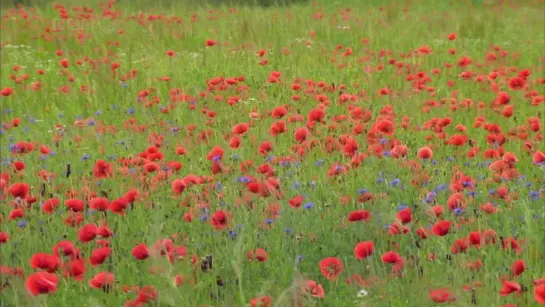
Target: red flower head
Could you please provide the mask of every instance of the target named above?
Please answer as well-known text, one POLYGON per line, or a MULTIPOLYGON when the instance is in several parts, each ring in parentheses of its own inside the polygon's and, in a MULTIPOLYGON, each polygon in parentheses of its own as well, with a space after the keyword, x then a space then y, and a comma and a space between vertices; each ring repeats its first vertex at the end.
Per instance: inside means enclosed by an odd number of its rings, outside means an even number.
POLYGON ((525 261, 518 259, 520 260, 516 260, 512 265, 512 272, 513 276, 517 276, 521 274, 525 271, 526 267, 525 261))
POLYGON ((57 289, 58 277, 54 274, 46 272, 37 272, 28 276, 26 280, 26 286, 27 290, 30 294, 35 296, 41 294, 45 294, 54 293, 57 289))
POLYGON ((97 226, 94 224, 87 224, 80 229, 78 233, 78 240, 81 242, 86 243, 90 241, 94 240, 97 234, 97 226))
POLYGON ((417 157, 424 160, 429 159, 433 157, 433 151, 428 147, 423 147, 418 150, 417 157))
POLYGON ((537 303, 541 304, 545 304, 545 283, 540 285, 539 285, 534 288, 534 298, 537 303))
POLYGON ((133 257, 138 260, 144 260, 148 258, 149 256, 149 250, 147 246, 146 245, 142 243, 137 245, 133 248, 132 253, 133 257))
POLYGON ((353 211, 349 214, 348 219, 350 222, 365 221, 369 220, 370 216, 371 215, 369 211, 365 210, 355 210, 357 211, 353 211))
POLYGON ((400 261, 402 261, 402 257, 397 253, 393 251, 389 251, 382 254, 381 258, 382 262, 387 263, 393 264, 396 263, 400 261))
POLYGON ((89 280, 89 286, 96 289, 102 289, 106 292, 114 283, 114 274, 109 272, 98 272, 93 278, 89 280))
POLYGON ((324 277, 329 280, 336 280, 341 273, 343 272, 344 266, 343 262, 338 258, 336 257, 329 257, 321 260, 319 264, 320 270, 324 277))
POLYGON ((95 164, 94 168, 93 169, 93 174, 95 178, 107 178, 111 176, 111 172, 112 172, 110 164, 103 160, 98 160, 95 164))
POLYGON ((512 293, 522 293, 522 289, 520 285, 518 283, 509 281, 504 281, 503 284, 502 288, 499 293, 500 293, 501 296, 507 296, 511 294, 512 293))
POLYGON ((251 307, 271 307, 272 305, 272 297, 270 296, 259 296, 252 298, 249 303, 251 307))
POLYGON ((371 241, 365 241, 357 244, 354 249, 354 253, 357 259, 360 260, 366 258, 374 253, 374 243, 371 241))
POLYGON ((431 290, 429 295, 431 300, 437 303, 454 302, 456 299, 450 292, 447 288, 442 288, 440 289, 431 290))
POLYGON ((253 261, 256 260, 259 262, 263 262, 267 260, 268 256, 267 252, 264 249, 258 248, 257 249, 248 251, 246 255, 246 257, 249 261, 253 261))
POLYGON ((109 200, 103 197, 95 197, 97 198, 92 198, 89 202, 89 207, 94 210, 101 211, 106 211, 108 208, 110 204, 109 200))
POLYGON ((447 220, 443 220, 436 222, 432 227, 432 231, 434 235, 439 236, 444 236, 448 234, 450 229, 451 223, 451 221, 447 220))
POLYGON ((44 253, 36 253, 31 257, 30 262, 31 265, 33 269, 37 270, 38 269, 44 270, 50 273, 54 273, 58 268, 60 265, 60 259, 56 255, 52 255, 44 253))
POLYGON ((111 254, 111 248, 107 247, 99 247, 101 248, 94 249, 91 254, 91 256, 89 260, 91 264, 91 265, 96 266, 102 264, 111 254))
POLYGON ((211 223, 214 228, 218 230, 221 230, 228 226, 229 222, 231 218, 231 214, 228 212, 221 210, 219 210, 214 213, 211 218, 211 223))
POLYGON ((311 280, 306 280, 308 281, 303 281, 301 287, 301 291, 306 294, 310 294, 313 297, 319 298, 323 298, 325 295, 325 293, 321 284, 317 284, 315 281, 311 280))
POLYGON ((30 188, 30 186, 28 184, 24 183, 15 183, 11 185, 8 190, 12 197, 17 198, 17 197, 25 199, 24 198, 28 195, 30 188))

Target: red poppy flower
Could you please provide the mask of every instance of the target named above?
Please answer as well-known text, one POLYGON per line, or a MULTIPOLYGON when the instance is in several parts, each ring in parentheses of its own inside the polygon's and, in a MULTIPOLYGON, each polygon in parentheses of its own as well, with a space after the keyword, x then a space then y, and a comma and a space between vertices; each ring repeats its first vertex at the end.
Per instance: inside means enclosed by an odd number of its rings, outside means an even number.
POLYGON ((514 262, 511 267, 513 276, 517 276, 521 274, 525 271, 526 265, 524 260, 520 260, 520 259, 514 262))
POLYGON ((85 263, 83 259, 75 259, 67 262, 63 263, 62 267, 63 271, 63 277, 71 277, 75 280, 80 282, 83 278, 86 271, 86 268, 85 263))
POLYGON ((28 194, 30 189, 29 185, 25 183, 14 183, 9 187, 8 192, 15 198, 19 197, 24 199, 28 194))
POLYGON ((393 251, 388 251, 384 253, 383 253, 381 257, 381 261, 385 263, 388 263, 393 264, 398 262, 402 260, 402 257, 397 253, 393 251))
POLYGON ((143 286, 138 293, 138 298, 136 299, 142 303, 148 303, 154 301, 157 297, 157 290, 152 286, 143 286))
POLYGON ((52 214, 58 206, 59 206, 60 202, 58 198, 52 198, 44 201, 44 202, 42 205, 42 211, 43 211, 47 214, 52 214))
POLYGON ((26 278, 26 288, 29 293, 34 296, 41 294, 46 294, 53 293, 57 290, 58 278, 55 274, 50 273, 46 272, 37 272, 30 275, 26 278))
POLYGON ((30 262, 31 266, 34 270, 38 269, 44 270, 50 273, 54 273, 58 268, 60 265, 60 260, 58 256, 44 253, 36 253, 31 257, 30 262))
POLYGON ((108 208, 110 204, 109 200, 103 197, 95 197, 97 198, 92 198, 89 202, 89 207, 94 210, 101 211, 106 211, 108 208))
POLYGON ((535 301, 540 304, 545 304, 545 283, 535 287, 533 292, 535 301))
POLYGON ((7 233, 2 231, 1 233, 0 231, 0 243, 2 243, 3 244, 8 242, 10 238, 10 237, 7 233))
POLYGON ((369 211, 365 210, 355 210, 357 211, 353 211, 349 214, 348 219, 350 222, 365 221, 369 220, 371 215, 369 211))
POLYGON ((231 217, 230 213, 222 210, 218 210, 212 215, 211 219, 211 223, 214 228, 218 230, 221 230, 228 226, 231 217))
POLYGON ((393 123, 389 120, 380 120, 375 126, 378 131, 383 134, 386 135, 390 136, 394 134, 395 132, 395 127, 393 123))
POLYGON ((443 220, 436 222, 432 227, 432 231, 434 235, 439 236, 444 236, 448 234, 450 229, 451 223, 451 221, 447 220, 443 220))
POLYGON ((91 256, 89 260, 92 266, 93 265, 94 266, 102 264, 111 254, 111 248, 107 247, 102 247, 95 249, 91 252, 91 256))
POLYGON ((132 250, 132 254, 135 259, 140 260, 144 260, 148 258, 149 256, 149 251, 148 247, 144 244, 143 243, 135 246, 132 250))
POLYGON ((398 212, 396 216, 396 219, 403 224, 406 224, 411 222, 412 220, 411 209, 409 208, 405 208, 398 212))
POLYGON ((0 92, 1 95, 6 97, 11 95, 13 92, 13 88, 7 87, 9 88, 3 88, 0 92))
POLYGON ((270 296, 259 296, 252 298, 249 303, 251 307, 271 307, 272 305, 272 297, 270 296))
POLYGON ((81 242, 86 243, 93 240, 96 237, 97 233, 97 226, 94 224, 87 224, 80 229, 78 233, 78 240, 81 242))
POLYGON ((293 208, 297 209, 298 208, 302 205, 303 200, 303 196, 299 195, 298 195, 293 198, 289 200, 288 199, 288 204, 293 208))
POLYGON ((503 284, 502 288, 499 293, 500 293, 501 296, 507 296, 511 294, 512 293, 522 293, 522 289, 520 285, 518 283, 509 281, 504 281, 503 284))
POLYGON ((366 258, 374 253, 374 243, 371 241, 365 241, 357 244, 354 249, 354 253, 357 259, 360 260, 366 258))
POLYGON ((89 286, 96 289, 102 289, 106 291, 109 287, 113 286, 114 282, 114 274, 110 272, 98 272, 94 277, 89 280, 89 286))
POLYGON ((107 178, 111 176, 111 172, 112 172, 110 164, 103 160, 97 160, 93 169, 93 174, 95 178, 107 178))
POLYGON ((58 256, 73 256, 77 254, 77 251, 74 243, 70 241, 66 240, 63 240, 59 242, 53 247, 53 253, 58 256))
POLYGON ((128 200, 124 197, 119 197, 121 198, 116 199, 111 202, 110 203, 108 207, 109 211, 120 215, 124 215, 125 214, 125 210, 129 204, 128 200))
POLYGON ((180 194, 184 191, 187 186, 187 185, 184 179, 175 179, 171 184, 171 188, 175 195, 176 194, 180 194))
POLYGON ((85 204, 83 200, 72 198, 73 199, 69 199, 65 200, 65 206, 73 212, 80 212, 84 210, 85 206, 85 204))
POLYGON ((418 150, 417 157, 424 160, 429 159, 433 156, 433 151, 428 147, 423 147, 418 150))
POLYGON ((343 262, 338 258, 336 257, 329 257, 321 260, 319 264, 320 270, 324 277, 329 280, 336 280, 341 273, 343 272, 344 266, 343 262))
POLYGON ((454 302, 456 299, 447 288, 442 288, 440 289, 431 290, 429 295, 431 300, 437 303, 454 302))
POLYGON ((268 257, 268 254, 264 249, 258 248, 257 249, 248 251, 246 255, 246 257, 249 261, 253 261, 256 260, 259 262, 264 262, 266 261, 268 257))
POLYGON ((302 282, 301 289, 303 293, 309 294, 313 297, 320 298, 324 298, 325 294, 324 290, 321 284, 319 284, 312 280, 307 280, 302 282))

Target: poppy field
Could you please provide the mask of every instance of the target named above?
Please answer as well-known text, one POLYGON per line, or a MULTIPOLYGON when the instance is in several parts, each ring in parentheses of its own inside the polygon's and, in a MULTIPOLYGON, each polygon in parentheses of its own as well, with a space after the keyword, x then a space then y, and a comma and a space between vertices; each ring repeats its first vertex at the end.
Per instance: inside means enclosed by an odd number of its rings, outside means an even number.
POLYGON ((0 306, 429 306, 545 306, 545 36, 544 1, 321 1, 282 6, 207 6, 163 1, 158 5, 113 0, 50 3, 42 6, 2 8, 0 26, 1 83, 0 144, 0 306))

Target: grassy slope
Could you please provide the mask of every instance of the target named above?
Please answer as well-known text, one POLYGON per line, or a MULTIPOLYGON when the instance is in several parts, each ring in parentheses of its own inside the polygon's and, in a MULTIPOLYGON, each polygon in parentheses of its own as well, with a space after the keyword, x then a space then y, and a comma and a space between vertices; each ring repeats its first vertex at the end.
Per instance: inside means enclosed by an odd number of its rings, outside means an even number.
MULTIPOLYGON (((209 144, 188 143, 190 154, 182 158, 174 157, 173 145, 186 141, 178 134, 165 135, 167 160, 176 159, 184 164, 183 174, 208 174, 209 163, 201 160, 215 143, 227 147, 221 132, 246 119, 250 109, 271 110, 273 106, 291 102, 290 82, 295 77, 351 86, 357 81, 370 97, 363 103, 377 115, 382 104, 392 104, 397 114, 410 116, 415 125, 433 117, 450 116, 454 123, 472 126, 478 109, 450 113, 446 108, 433 109, 428 115, 418 112, 423 101, 432 97, 412 93, 410 85, 387 64, 381 73, 364 73, 363 67, 385 64, 385 60, 372 55, 364 65, 356 61, 368 48, 375 51, 391 50, 394 58, 424 45, 430 46, 434 53, 426 58, 408 59, 425 71, 440 67, 443 72, 432 81, 438 98, 449 97, 454 89, 459 97, 488 102, 495 96, 489 92, 481 92, 476 84, 463 82, 458 76, 462 69, 444 70, 443 63, 454 63, 464 54, 481 63, 491 44, 499 45, 511 54, 499 64, 530 69, 538 75, 543 70, 542 49, 544 36, 542 7, 530 5, 516 9, 500 8, 417 1, 404 13, 402 5, 388 4, 379 12, 379 2, 362 5, 328 1, 326 5, 285 7, 269 9, 243 7, 230 15, 224 7, 214 20, 207 19, 207 9, 192 9, 182 5, 154 9, 156 13, 180 16, 184 25, 149 23, 141 26, 132 21, 99 21, 86 25, 84 32, 91 35, 82 45, 73 38, 77 31, 61 32, 67 39, 31 39, 57 18, 50 6, 39 10, 41 19, 24 28, 21 23, 3 22, 2 43, 27 46, 24 53, 2 48, 2 87, 13 83, 7 78, 12 64, 22 65, 26 73, 42 67, 49 72, 40 78, 45 88, 38 93, 17 89, 16 99, 2 99, 2 122, 16 115, 21 117, 29 132, 10 131, 2 135, 2 157, 6 158, 8 140, 33 140, 52 145, 50 129, 57 123, 71 124, 76 116, 93 117, 107 123, 122 126, 129 108, 136 108, 134 116, 140 122, 156 126, 153 131, 162 132, 157 123, 161 120, 177 126, 196 125, 198 130, 209 129, 200 113, 180 106, 165 116, 158 112, 158 104, 149 110, 138 105, 134 100, 140 90, 154 86, 167 104, 167 89, 178 87, 193 96, 206 87, 205 81, 216 76, 244 76, 251 90, 244 102, 234 107, 205 100, 199 102, 200 106, 207 104, 218 113, 209 144), (85 77, 81 71, 90 69, 72 66, 70 70, 76 77, 70 94, 60 94, 54 89, 68 82, 58 74, 56 49, 63 49, 71 62, 86 56, 120 63, 121 72, 138 69, 139 78, 128 82, 128 88, 122 88, 105 63, 85 77), (354 48, 347 69, 340 69, 329 60, 336 45, 354 48), (247 45, 245 51, 232 52, 230 47, 203 48, 205 39, 213 39, 235 46, 247 45), (281 71, 285 85, 270 85, 265 81, 272 70, 281 71), (376 92, 384 86, 399 92, 399 98, 377 97, 376 92), (255 51, 267 48, 269 66, 259 66, 255 51), (84 83, 95 89, 94 95, 82 95, 78 89, 84 83), (460 38, 453 42, 445 40, 449 32, 457 32, 460 38), (320 9, 324 12, 323 20, 310 18, 320 9), (179 54, 171 59, 164 55, 168 48, 179 54), (351 8, 349 20, 344 20, 341 11, 351 8), (171 76, 170 82, 157 82, 159 76, 171 76), (456 80, 454 88, 447 87, 447 80, 456 80), (195 13, 199 15, 198 22, 188 22, 195 13), (282 55, 282 47, 291 50, 290 55, 282 55), (448 55, 449 48, 456 48, 457 55, 448 55), (359 41, 366 37, 371 42, 366 46, 359 41), (32 125, 25 117, 38 119, 32 125), (108 44, 118 40, 119 48, 108 44)), ((453 239, 431 239, 418 250, 414 244, 414 234, 396 237, 402 255, 417 257, 423 265, 425 280, 419 279, 416 268, 407 270, 405 277, 386 281, 390 268, 381 263, 378 256, 364 263, 355 261, 351 250, 358 241, 374 240, 378 251, 388 250, 388 236, 381 232, 382 226, 392 220, 398 204, 419 204, 424 192, 409 186, 410 173, 387 160, 367 159, 366 166, 332 187, 325 173, 328 163, 345 159, 339 153, 330 157, 314 150, 297 169, 277 167, 277 177, 282 178, 287 200, 298 193, 290 187, 298 181, 315 206, 312 210, 293 211, 284 203, 284 214, 269 231, 258 230, 267 201, 257 199, 255 211, 231 208, 238 240, 232 240, 227 233, 212 233, 209 224, 199 222, 187 223, 181 219, 184 212, 171 197, 168 184, 153 193, 154 211, 139 205, 125 217, 108 215, 108 223, 117 235, 112 241, 114 255, 106 267, 114 271, 118 284, 153 284, 160 290, 163 303, 180 302, 178 306, 209 304, 221 306, 240 306, 259 293, 272 295, 280 306, 286 306, 288 289, 301 274, 324 284, 326 298, 309 303, 324 306, 351 306, 358 290, 345 284, 328 282, 321 277, 316 263, 325 256, 338 256, 344 260, 346 272, 380 277, 384 282, 372 288, 371 294, 362 301, 369 306, 432 306, 427 296, 428 287, 449 287, 456 289, 477 279, 485 285, 478 289, 478 306, 498 306, 513 299, 503 299, 497 295, 501 284, 497 279, 516 257, 497 249, 473 250, 450 261, 444 257, 453 239), (176 232, 185 233, 191 238, 185 244, 191 252, 201 255, 212 253, 215 258, 214 274, 200 274, 196 289, 188 285, 179 290, 171 286, 170 275, 145 275, 146 265, 136 263, 129 254, 133 246, 141 242, 151 242, 176 232), (337 199, 364 187, 376 192, 389 192, 389 197, 373 204, 374 222, 339 229, 340 220, 357 205, 340 206, 337 199), (255 246, 269 250, 269 260, 264 264, 246 263, 244 253, 255 246), (403 191, 376 182, 381 171, 387 179, 400 178, 408 187, 403 191), (462 268, 467 260, 482 258, 486 265, 478 274, 472 274, 462 268), (302 235, 302 239, 283 233, 287 227, 302 235), (439 259, 434 262, 425 261, 427 253, 436 253, 439 259), (216 274, 228 282, 222 288, 216 286, 216 274), (324 167, 313 167, 318 159, 328 159, 324 167), (221 296, 221 304, 210 298, 209 291, 221 296), (237 285, 232 281, 238 273, 241 282, 237 285), (313 179, 317 184, 315 189, 307 187, 313 179), (298 254, 305 258, 294 266, 298 254)), ((122 129, 118 133, 95 137, 92 129, 70 130, 69 135, 79 134, 84 139, 78 147, 67 136, 54 155, 40 162, 36 156, 23 158, 29 175, 41 167, 60 174, 69 162, 75 174, 69 179, 60 178, 55 184, 78 190, 82 188, 81 176, 87 176, 93 163, 81 161, 81 155, 91 154, 92 160, 113 155, 123 158, 148 147, 146 135, 135 135, 122 129), (105 147, 105 156, 98 152, 99 146, 105 147), (117 145, 123 139, 127 145, 117 145)), ((545 229, 542 219, 532 219, 539 212, 538 205, 527 198, 529 188, 512 184, 522 198, 501 214, 480 219, 474 227, 462 228, 456 236, 461 236, 476 228, 492 228, 504 235, 516 234, 527 239, 530 247, 521 257, 527 261, 532 273, 522 278, 527 283, 545 270, 542 251, 545 229)), ((29 226, 22 231, 11 221, 1 227, 12 234, 14 243, 1 246, 2 263, 22 266, 29 272, 28 258, 36 251, 48 251, 63 236, 75 239, 76 229, 63 226, 58 215, 47 217, 38 212, 29 212, 29 226), (38 220, 51 220, 42 226, 44 235, 39 232, 38 220)), ((37 299, 49 306, 90 306, 94 304, 118 306, 132 296, 117 291, 107 295, 91 289, 85 283, 61 282, 58 293, 51 297, 37 299)), ((257 140, 272 139, 277 157, 290 154, 292 132, 273 140, 267 133, 273 119, 265 119, 250 130, 257 140)), ((436 147, 436 159, 441 161, 432 179, 431 188, 450 181, 451 169, 462 162, 445 162, 452 153, 450 148, 436 147)), ((522 103, 516 106, 518 117, 507 121, 497 114, 486 114, 488 120, 500 123, 505 130, 515 128, 530 115, 535 115, 537 110, 522 103)), ((222 179, 225 203, 233 204, 238 197, 236 178, 240 173, 236 170, 222 179)), ((413 156, 417 148, 426 144, 425 133, 399 131, 395 136, 407 143, 413 156)), ((138 182, 110 179, 93 189, 112 190, 111 195, 120 195, 138 182)), ((247 137, 244 146, 236 152, 241 160, 255 159, 258 166, 262 161, 247 137)), ((9 305, 31 303, 15 288, 0 293, 9 305)), ((541 179, 544 172, 526 162, 518 169, 529 178, 541 179)), ((464 172, 476 178, 488 173, 472 161, 470 166, 461 166, 464 172)), ((314 108, 317 103, 306 97, 295 106, 303 115, 314 108)), ((457 306, 469 306, 471 295, 455 289, 458 296, 457 306)), ((415 212, 423 226, 431 223, 422 207, 415 212)), ((346 113, 345 109, 334 104, 328 110, 328 116, 346 113)), ((189 266, 180 265, 169 270, 191 276, 189 266)), ((521 155, 519 143, 511 142, 504 149, 521 155)), ((124 1, 119 6, 124 15, 137 11, 124 1)), ((475 203, 481 203, 487 200, 487 189, 483 188, 475 203)), ((484 131, 476 131, 470 136, 484 143, 484 131)), ((2 202, 1 212, 6 217, 10 209, 2 202)), ((518 306, 530 306, 530 294, 518 306)), ((522 94, 516 92, 511 99, 522 102, 522 94)), ((438 196, 439 202, 445 203, 448 193, 438 196)), ((492 67, 476 68, 476 72, 488 72, 492 67)), ((101 218, 96 214, 87 218, 88 222, 101 218)), ((225 162, 235 170, 238 162, 225 162)), ((88 255, 91 248, 83 246, 83 252, 88 255)), ((98 270, 88 267, 88 276, 98 270)), ((30 175, 29 184, 38 181, 30 175)))

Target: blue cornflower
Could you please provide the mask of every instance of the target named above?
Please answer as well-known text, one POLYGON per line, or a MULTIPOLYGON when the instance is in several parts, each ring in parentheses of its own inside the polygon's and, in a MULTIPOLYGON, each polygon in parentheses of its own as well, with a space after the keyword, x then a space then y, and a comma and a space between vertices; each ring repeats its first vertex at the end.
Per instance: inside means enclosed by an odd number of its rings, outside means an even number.
POLYGON ((83 155, 81 159, 82 161, 86 161, 90 159, 91 158, 90 154, 87 154, 83 155))
POLYGON ((315 166, 322 166, 325 162, 325 160, 321 159, 315 162, 315 166))
POLYGON ((358 189, 357 192, 357 193, 361 195, 362 194, 364 194, 368 192, 368 189, 364 188, 360 188, 362 189, 358 189))
POLYGON ((470 181, 464 181, 462 184, 464 188, 471 187, 473 187, 473 183, 470 181))
POLYGON ((396 178, 397 179, 392 180, 390 183, 391 186, 396 186, 400 183, 400 179, 396 178))
POLYGON ((200 218, 201 221, 207 221, 208 220, 208 216, 206 215, 202 215, 200 218))
POLYGON ((249 177, 243 176, 242 177, 238 177, 237 180, 236 178, 237 182, 245 183, 248 183, 252 181, 249 177))
POLYGON ((310 202, 308 204, 307 202, 304 206, 305 209, 312 209, 314 207, 314 203, 310 202))
POLYGON ((538 200, 540 196, 540 193, 536 191, 530 191, 529 194, 530 199, 533 200, 538 200))
POLYGON ((129 115, 131 115, 135 113, 135 109, 133 108, 129 108, 127 112, 128 112, 129 115))
POLYGON ((431 192, 427 193, 427 194, 425 198, 425 202, 428 203, 432 203, 434 200, 437 194, 435 193, 437 192, 431 192))
POLYGON ((269 225, 273 223, 274 221, 274 219, 268 219, 264 222, 269 225))
POLYGON ((28 222, 27 220, 19 220, 17 224, 18 227, 21 228, 25 228, 27 226, 28 222))
POLYGON ((459 208, 455 208, 454 211, 455 215, 459 216, 462 215, 463 215, 464 212, 463 209, 458 207, 459 208))

